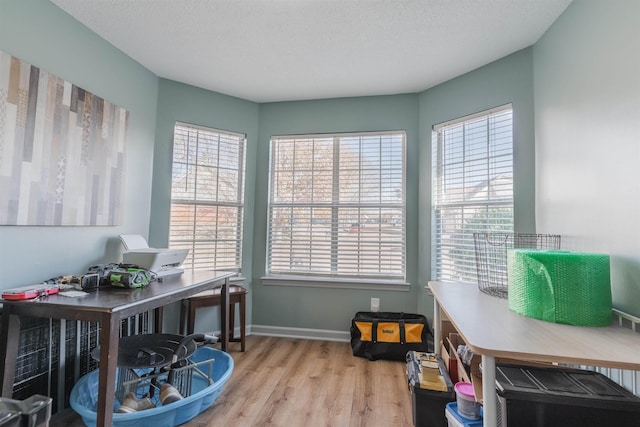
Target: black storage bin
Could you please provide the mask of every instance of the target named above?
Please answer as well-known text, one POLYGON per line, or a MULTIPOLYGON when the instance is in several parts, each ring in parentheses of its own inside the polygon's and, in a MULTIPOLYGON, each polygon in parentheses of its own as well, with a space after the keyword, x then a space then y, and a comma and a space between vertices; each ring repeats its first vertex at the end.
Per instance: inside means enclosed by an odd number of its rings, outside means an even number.
POLYGON ((441 358, 431 353, 412 352, 407 353, 407 369, 409 388, 411 392, 413 422, 415 427, 447 427, 448 423, 445 412, 447 403, 455 401, 455 394, 452 382, 441 358), (441 390, 431 389, 421 386, 418 371, 419 359, 423 356, 436 358, 438 365, 439 373, 443 381, 446 386, 446 390, 441 390))
POLYGON ((589 427, 615 426, 620 427, 640 427, 640 399, 602 374, 591 371, 563 368, 545 368, 511 365, 497 365, 496 370, 496 382, 499 407, 498 426, 537 427, 564 427, 568 426, 589 427))

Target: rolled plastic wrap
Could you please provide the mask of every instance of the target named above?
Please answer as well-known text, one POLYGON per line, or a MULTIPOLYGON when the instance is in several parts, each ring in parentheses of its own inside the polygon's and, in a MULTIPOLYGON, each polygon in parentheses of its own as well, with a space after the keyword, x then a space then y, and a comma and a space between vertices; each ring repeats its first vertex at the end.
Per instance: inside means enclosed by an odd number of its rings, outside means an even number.
POLYGON ((552 322, 581 326, 606 326, 612 322, 612 303, 610 277, 610 260, 608 255, 549 250, 512 249, 507 251, 508 301, 509 308, 516 313, 529 317, 552 322))

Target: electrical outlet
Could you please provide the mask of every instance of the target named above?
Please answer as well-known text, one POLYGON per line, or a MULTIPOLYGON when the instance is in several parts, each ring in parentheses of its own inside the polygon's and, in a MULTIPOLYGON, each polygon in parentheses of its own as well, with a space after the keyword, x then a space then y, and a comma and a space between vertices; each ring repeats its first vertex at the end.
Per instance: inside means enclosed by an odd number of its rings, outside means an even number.
POLYGON ((370 308, 372 312, 378 312, 380 307, 380 299, 378 298, 371 298, 370 308))

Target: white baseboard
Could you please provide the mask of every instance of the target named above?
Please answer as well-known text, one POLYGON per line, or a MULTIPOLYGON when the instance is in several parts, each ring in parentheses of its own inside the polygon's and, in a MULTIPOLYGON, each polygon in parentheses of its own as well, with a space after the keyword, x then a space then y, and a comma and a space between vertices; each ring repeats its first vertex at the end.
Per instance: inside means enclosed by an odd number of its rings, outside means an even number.
POLYGON ((251 335, 272 336, 305 339, 320 340, 344 342, 350 342, 350 332, 346 331, 340 331, 302 328, 284 327, 261 325, 251 325, 251 335))
MULTIPOLYGON (((247 325, 246 330, 246 335, 270 336, 292 338, 304 339, 321 340, 343 342, 350 342, 350 332, 346 331, 341 331, 314 329, 300 328, 284 327, 261 325, 247 325)), ((241 328, 237 327, 234 330, 234 336, 239 337, 241 328)), ((220 330, 210 332, 204 334, 220 336, 220 330)))

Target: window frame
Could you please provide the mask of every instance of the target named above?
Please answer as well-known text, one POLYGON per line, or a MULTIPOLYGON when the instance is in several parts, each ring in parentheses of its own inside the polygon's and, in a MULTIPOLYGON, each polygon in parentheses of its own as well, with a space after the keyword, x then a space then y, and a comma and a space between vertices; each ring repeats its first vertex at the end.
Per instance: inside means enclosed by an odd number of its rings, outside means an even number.
MULTIPOLYGON (((267 217, 265 267, 265 275, 261 278, 264 285, 368 289, 387 290, 407 290, 409 285, 406 281, 407 269, 406 242, 406 130, 362 132, 292 135, 282 135, 272 136, 270 140, 269 179, 269 189, 267 199, 267 217), (274 154, 277 144, 306 140, 333 140, 334 147, 331 162, 331 174, 334 184, 341 181, 336 178, 340 170, 336 156, 341 152, 339 145, 336 149, 334 145, 350 138, 360 138, 359 142, 368 137, 378 138, 378 142, 382 148, 380 139, 392 136, 401 137, 401 182, 402 192, 400 202, 384 203, 341 203, 336 200, 337 185, 333 185, 332 203, 321 206, 331 209, 331 240, 337 240, 340 232, 339 211, 346 208, 355 209, 360 213, 366 208, 383 210, 392 206, 401 210, 401 233, 400 242, 402 258, 402 273, 394 276, 381 274, 373 275, 345 275, 333 270, 328 274, 319 272, 282 272, 272 268, 271 260, 272 252, 272 217, 274 208, 287 206, 287 203, 274 202, 274 174, 279 173, 274 163, 274 154)), ((289 206, 303 206, 313 210, 319 206, 312 201, 300 204, 292 201, 289 206)), ((359 167, 356 172, 361 183, 363 169, 359 167)), ((382 168, 383 161, 378 159, 377 167, 382 168)), ((314 174, 319 169, 313 168, 314 174)), ((314 255, 309 255, 310 261, 314 255)), ((380 259, 378 265, 380 269, 380 259)))
MULTIPOLYGON (((454 281, 477 283, 477 270, 475 264, 475 254, 473 238, 473 232, 490 232, 513 233, 515 229, 514 157, 515 145, 513 113, 513 105, 510 103, 435 125, 432 129, 432 165, 431 248, 431 280, 454 281), (486 198, 472 200, 467 193, 474 185, 464 186, 456 190, 463 195, 454 202, 445 203, 440 201, 446 199, 444 188, 446 179, 442 159, 446 150, 443 146, 443 132, 459 126, 472 125, 482 119, 487 120, 487 137, 486 176, 486 198), (496 138, 497 130, 492 134, 489 130, 489 120, 505 114, 509 113, 507 126, 510 131, 509 151, 491 155, 491 138, 496 138), (452 226, 448 236, 443 237, 444 221, 440 213, 447 209, 454 212, 458 208, 458 214, 461 219, 457 229, 452 226), (502 178, 505 182, 499 183, 499 175, 495 176, 506 164, 502 162, 509 157, 508 169, 509 179, 502 178), (446 249, 460 252, 446 259, 441 256, 446 249), (498 196, 510 189, 510 198, 498 196), (477 214, 483 209, 493 214, 477 214), (504 213, 508 214, 507 222, 502 221, 504 213), (447 246, 441 241, 449 240, 447 246), (495 195, 491 200, 492 188, 495 195), (458 268, 451 267, 458 262, 458 268), (465 215, 478 215, 471 218, 465 215), (454 278, 454 273, 461 277, 454 278)), ((464 176, 467 168, 474 162, 473 155, 467 153, 467 146, 461 149, 470 160, 461 161, 464 176)), ((449 149, 450 156, 458 154, 449 149)), ((471 143, 463 136, 464 143, 471 143)))
POLYGON ((183 265, 185 269, 204 270, 221 270, 232 271, 240 274, 242 270, 245 206, 246 162, 246 152, 247 138, 245 134, 215 128, 176 121, 173 130, 171 187, 170 192, 169 247, 174 248, 189 248, 189 253, 183 265), (237 162, 224 163, 219 157, 215 165, 198 163, 198 159, 192 160, 187 158, 187 162, 180 162, 176 160, 176 139, 179 128, 185 133, 194 132, 199 143, 200 132, 207 134, 216 140, 212 147, 217 150, 217 155, 221 154, 221 139, 237 142, 237 162), (216 171, 216 183, 212 187, 216 195, 215 200, 198 197, 197 193, 199 186, 194 183, 193 197, 179 198, 174 197, 174 187, 176 183, 176 164, 186 164, 185 168, 196 167, 195 181, 198 181, 197 175, 205 166, 216 171), (217 248, 224 241, 236 242, 228 253, 234 253, 233 267, 217 265, 215 261, 210 266, 198 267, 203 261, 197 256, 203 251, 197 249, 196 245, 207 242, 217 248), (179 227, 173 222, 172 213, 177 205, 193 207, 194 211, 188 213, 193 215, 193 228, 188 233, 188 238, 183 239, 173 238, 174 227, 179 227), (215 238, 203 239, 197 239, 196 234, 198 230, 195 210, 200 208, 215 208, 217 214, 215 218, 215 238), (231 166, 226 169, 237 172, 237 180, 232 188, 236 194, 235 198, 231 201, 218 199, 220 188, 217 179, 221 176, 220 171, 226 164, 231 166), (236 210, 235 223, 231 240, 219 238, 219 208, 236 210))

